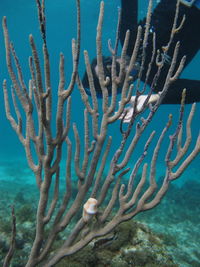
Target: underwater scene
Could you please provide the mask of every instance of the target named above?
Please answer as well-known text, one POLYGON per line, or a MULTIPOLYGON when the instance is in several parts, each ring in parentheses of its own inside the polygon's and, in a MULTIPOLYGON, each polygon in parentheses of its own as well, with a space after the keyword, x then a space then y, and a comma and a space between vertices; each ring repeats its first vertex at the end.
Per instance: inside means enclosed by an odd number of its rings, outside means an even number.
MULTIPOLYGON (((75 62, 72 53, 79 46, 71 41, 77 38, 77 0, 0 0, 0 19, 5 16, 11 44, 7 45, 7 59, 5 48, 5 28, 0 30, 0 78, 1 84, 0 97, 1 101, 0 110, 1 121, 0 134, 0 266, 21 267, 25 266, 92 267, 129 267, 200 267, 200 150, 181 174, 165 184, 167 174, 170 168, 166 157, 176 158, 176 148, 183 147, 188 136, 191 140, 188 152, 182 156, 172 174, 181 168, 182 164, 197 144, 200 127, 200 103, 196 103, 195 112, 189 129, 188 117, 192 108, 192 104, 185 104, 183 113, 180 104, 161 104, 146 127, 131 155, 127 156, 136 134, 141 129, 138 125, 144 123, 150 109, 145 110, 130 127, 131 133, 126 136, 128 124, 122 122, 123 112, 118 119, 114 120, 117 104, 107 125, 101 124, 107 111, 106 104, 102 97, 96 99, 96 105, 93 96, 82 93, 76 76, 70 96, 65 95, 61 88, 64 82, 64 88, 68 90, 72 81, 75 62), (42 76, 41 81, 46 89, 46 92, 35 92, 34 79, 39 83, 37 64, 37 56, 39 57, 42 76), (173 144, 173 151, 169 153, 170 141, 180 130, 180 116, 183 121, 182 140, 178 144, 173 144), (158 145, 161 134, 166 124, 169 129, 159 149, 159 156, 154 167, 155 149, 158 145), (10 76, 8 62, 14 67, 13 76, 18 77, 20 93, 10 76), (147 186, 152 183, 151 176, 155 177, 156 189, 148 196, 144 195, 152 190, 147 186), (105 126, 107 131, 104 144, 97 132, 103 131, 105 126), (118 160, 117 168, 129 157, 122 170, 114 169, 115 159, 118 160), (48 124, 49 120, 41 116, 42 111, 52 119, 52 126, 48 124), (145 172, 147 166, 147 178, 143 187, 141 180, 145 172), (62 81, 62 54, 65 62, 64 77, 62 81), (95 210, 85 210, 90 201, 95 201, 90 205, 95 210), (32 120, 27 119, 31 111, 26 110, 33 107, 32 120), (48 83, 48 62, 50 67, 50 87, 48 83), (58 89, 60 95, 63 93, 63 102, 58 100, 58 89), (157 193, 161 187, 164 191, 159 198, 157 193), (6 111, 13 116, 9 121, 6 116, 6 111), (30 45, 30 33, 34 39, 34 44, 30 45), (49 137, 50 127, 55 138, 49 137), (47 161, 45 155, 50 155, 51 163, 47 161), (38 53, 34 59, 34 45, 38 53), (24 75, 20 83, 20 69, 24 75), (26 93, 23 87, 23 81, 28 89, 26 93), (47 103, 44 109, 40 108, 43 102, 47 103), (83 100, 84 95, 88 95, 88 100, 83 100), (99 110, 93 117, 97 105, 99 110), (36 131, 39 139, 32 134, 36 131), (147 204, 140 201, 144 197, 147 204), (32 130, 32 121, 36 130, 32 130), (58 129, 62 129, 62 138, 58 129), (127 206, 134 201, 134 206, 127 206), (123 206, 128 209, 123 213, 123 206), (45 10, 42 9, 45 1, 45 10), (61 113, 62 119, 58 120, 61 113), (33 102, 31 106, 29 100, 33 102)), ((96 38, 101 0, 80 0, 80 19, 81 31, 78 73, 81 80, 84 75, 86 68, 84 59, 88 50, 90 63, 96 56, 96 38)), ((104 14, 102 32, 102 52, 104 56, 111 56, 108 39, 114 48, 121 0, 104 1, 104 14)), ((200 53, 197 53, 181 74, 181 78, 199 80, 200 53)), ((138 5, 138 20, 145 18, 150 0, 139 0, 138 5)), ((122 48, 120 43, 116 55, 121 55, 122 48)), ((153 9, 161 1, 153 0, 153 9)), ((116 104, 121 100, 121 95, 117 94, 116 104)))

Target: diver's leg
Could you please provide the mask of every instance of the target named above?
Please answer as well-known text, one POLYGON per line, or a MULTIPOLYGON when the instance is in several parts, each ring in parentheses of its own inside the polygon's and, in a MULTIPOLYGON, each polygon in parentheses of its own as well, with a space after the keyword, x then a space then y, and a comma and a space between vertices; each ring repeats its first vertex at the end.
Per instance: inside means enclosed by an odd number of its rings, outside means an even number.
POLYGON ((198 8, 199 10, 200 8, 200 0, 179 0, 180 2, 181 3, 186 6, 189 7, 194 6, 198 8))
POLYGON ((127 55, 131 56, 133 48, 133 43, 134 45, 137 34, 138 22, 137 23, 138 15, 138 0, 121 0, 121 18, 120 37, 120 41, 122 46, 123 46, 127 30, 130 30, 130 36, 129 45, 127 51, 127 55))

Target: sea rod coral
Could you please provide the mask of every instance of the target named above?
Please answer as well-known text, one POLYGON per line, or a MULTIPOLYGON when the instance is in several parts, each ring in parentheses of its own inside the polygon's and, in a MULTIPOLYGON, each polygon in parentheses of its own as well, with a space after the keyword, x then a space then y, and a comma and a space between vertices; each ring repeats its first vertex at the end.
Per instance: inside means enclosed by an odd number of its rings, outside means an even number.
MULTIPOLYGON (((60 53, 59 74, 56 111, 53 105, 56 96, 51 84, 51 66, 46 33, 45 0, 37 0, 38 14, 41 35, 43 42, 43 62, 40 57, 33 36, 29 37, 32 54, 29 59, 30 75, 29 85, 25 83, 17 54, 9 37, 6 17, 2 18, 5 43, 7 67, 11 82, 11 97, 9 90, 8 82, 4 80, 3 85, 6 115, 24 148, 28 164, 35 176, 39 194, 39 200, 37 206, 35 236, 30 253, 27 257, 26 267, 39 266, 54 266, 63 258, 75 253, 85 247, 89 242, 110 232, 122 222, 132 219, 136 214, 153 208, 158 205, 166 193, 171 182, 179 177, 198 154, 200 150, 200 136, 197 137, 196 144, 193 148, 189 150, 192 139, 191 130, 191 125, 195 110, 195 104, 193 104, 186 123, 186 137, 183 141, 184 122, 183 124, 185 89, 183 94, 179 117, 174 133, 170 137, 166 148, 164 177, 161 186, 157 187, 156 174, 156 166, 161 144, 172 123, 171 114, 155 145, 150 162, 145 159, 148 151, 156 134, 153 130, 146 140, 139 145, 144 147, 142 153, 133 154, 146 129, 150 124, 160 105, 170 85, 177 79, 181 72, 184 64, 185 58, 176 63, 180 43, 176 44, 164 85, 154 105, 151 104, 152 90, 162 71, 173 37, 182 25, 177 25, 176 14, 174 20, 171 37, 168 44, 163 44, 163 51, 156 51, 154 43, 156 36, 152 37, 153 47, 152 56, 146 76, 147 81, 154 61, 157 65, 157 72, 147 96, 140 109, 136 108, 140 97, 146 89, 146 84, 141 84, 140 80, 145 60, 145 49, 149 41, 152 0, 149 1, 146 24, 145 28, 138 26, 138 32, 132 55, 127 70, 125 66, 127 45, 129 41, 129 31, 127 31, 124 45, 121 51, 120 71, 118 76, 116 69, 120 24, 120 14, 114 48, 108 43, 112 59, 112 97, 108 96, 109 77, 105 77, 102 61, 102 28, 104 12, 104 2, 101 2, 96 37, 96 49, 99 81, 103 96, 101 101, 97 100, 88 52, 84 50, 84 56, 91 94, 91 98, 86 94, 78 70, 79 65, 81 25, 80 20, 80 0, 77 0, 77 39, 72 41, 73 67, 70 84, 66 85, 65 77, 64 54, 60 53), (73 98, 73 89, 77 85, 84 107, 80 112, 84 121, 84 131, 80 129, 78 123, 73 122, 71 117, 73 98), (142 47, 142 59, 137 81, 133 84, 131 73, 141 47, 142 47), (133 92, 136 96, 134 111, 126 125, 126 107, 130 100, 133 92), (65 159, 65 194, 61 193, 60 189, 61 177, 60 170, 65 159), (117 129, 118 144, 113 146, 111 128, 117 129), (118 85, 122 86, 122 92, 118 103, 117 91, 118 85), (61 232, 65 233, 59 241, 59 248, 54 246, 61 232), (14 107, 15 115, 12 114, 11 102, 14 107), (63 155, 65 148, 67 152, 67 160, 63 155), (72 177, 72 172, 76 172, 76 178, 72 177)), ((13 236, 9 251, 4 261, 4 266, 8 266, 13 256, 16 227, 13 227, 13 236)))

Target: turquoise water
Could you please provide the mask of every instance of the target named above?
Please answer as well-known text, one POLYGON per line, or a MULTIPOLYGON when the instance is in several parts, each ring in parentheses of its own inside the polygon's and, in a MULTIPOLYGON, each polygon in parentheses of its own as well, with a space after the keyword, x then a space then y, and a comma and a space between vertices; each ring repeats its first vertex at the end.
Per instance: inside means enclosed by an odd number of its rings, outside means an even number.
MULTIPOLYGON (((168 231, 172 236, 178 236, 177 241, 177 248, 168 247, 178 266, 200 266, 199 242, 200 238, 199 233, 199 206, 200 196, 199 185, 200 173, 199 164, 200 156, 198 156, 185 172, 179 180, 174 183, 176 187, 172 188, 163 204, 162 208, 158 207, 144 216, 140 215, 139 219, 143 221, 153 229, 158 232, 168 231), (185 258, 181 257, 183 250, 185 253, 185 258), (186 248, 190 245, 190 249, 186 248)), ((37 192, 33 175, 26 165, 26 160, 24 150, 6 118, 3 103, 3 93, 0 89, 0 98, 1 102, 0 109, 1 122, 0 129, 0 161, 1 201, 1 208, 6 205, 10 205, 15 198, 17 193, 24 192, 24 199, 28 198, 26 188, 35 196, 35 189, 37 192), (11 201, 5 200, 8 194, 11 201)), ((47 39, 50 56, 52 77, 51 77, 53 92, 56 92, 58 84, 58 75, 59 53, 64 52, 66 63, 66 81, 69 82, 71 70, 71 39, 76 37, 76 14, 75 1, 71 0, 48 0, 46 4, 47 24, 47 39)), ((37 17, 36 5, 34 0, 1 0, 0 7, 0 18, 6 16, 10 34, 10 38, 13 42, 23 70, 24 78, 27 84, 29 79, 28 58, 31 53, 30 47, 28 43, 28 37, 30 33, 34 36, 36 42, 39 48, 41 48, 41 42, 37 17)), ((91 59, 95 56, 95 34, 100 1, 82 0, 81 5, 82 34, 81 39, 81 51, 80 66, 79 70, 82 75, 85 68, 83 61, 83 50, 88 50, 91 59)), ((111 0, 105 2, 105 14, 103 36, 103 52, 108 55, 107 41, 110 37, 114 43, 115 30, 115 26, 117 22, 117 8, 121 1, 111 0)), ((155 129, 159 133, 164 126, 169 113, 173 113, 175 122, 178 115, 179 105, 163 105, 159 110, 154 119, 151 125, 151 129, 155 129)), ((80 111, 83 106, 76 87, 73 93, 72 115, 72 119, 82 125, 83 118, 81 112, 77 112, 77 107, 80 111)), ((1 29, 0 34, 0 82, 4 79, 8 79, 8 86, 10 86, 9 80, 6 68, 5 59, 3 35, 1 29)), ((190 65, 183 72, 182 77, 197 79, 199 78, 199 66, 200 54, 198 54, 190 65)), ((193 124, 193 134, 194 140, 199 131, 200 104, 197 104, 197 109, 193 124)), ((164 164, 162 156, 157 167, 157 177, 163 176, 164 164)), ((140 6, 140 17, 145 15, 148 0, 144 0, 140 6)), ((116 146, 120 139, 120 134, 114 134, 113 139, 116 146)), ((166 143, 163 144, 161 154, 163 155, 166 151, 166 143)), ((111 129, 111 133, 119 130, 119 123, 115 128, 111 129)), ((191 105, 186 105, 186 114, 190 111, 191 105)), ((138 147, 137 153, 141 152, 142 147, 138 147)), ((146 159, 150 161, 151 153, 146 159)), ((143 136, 145 141, 147 136, 143 136)))

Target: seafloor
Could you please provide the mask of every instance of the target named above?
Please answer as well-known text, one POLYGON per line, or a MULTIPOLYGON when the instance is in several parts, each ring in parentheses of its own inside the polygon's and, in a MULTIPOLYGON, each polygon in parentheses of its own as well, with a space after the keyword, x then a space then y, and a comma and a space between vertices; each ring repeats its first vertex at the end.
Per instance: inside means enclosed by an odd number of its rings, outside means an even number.
MULTIPOLYGON (((138 215, 130 222, 119 227, 113 234, 114 238, 106 237, 94 244, 94 242, 81 252, 80 256, 75 256, 61 262, 58 266, 76 267, 81 266, 115 266, 139 266, 137 267, 164 266, 196 267, 200 266, 200 204, 200 183, 195 180, 195 177, 199 176, 198 170, 191 169, 191 174, 188 180, 182 186, 171 185, 170 189, 161 204, 152 210, 138 215), (121 241, 121 236, 123 236, 123 241, 121 241)), ((11 229, 10 206, 14 204, 17 221, 17 234, 16 251, 12 266, 17 267, 25 266, 26 256, 30 250, 34 233, 34 221, 37 204, 37 199, 38 195, 36 186, 32 179, 32 175, 30 171, 23 162, 18 163, 14 162, 5 162, 0 168, 0 208, 1 212, 0 217, 0 257, 1 263, 3 258, 8 250, 11 229)))

